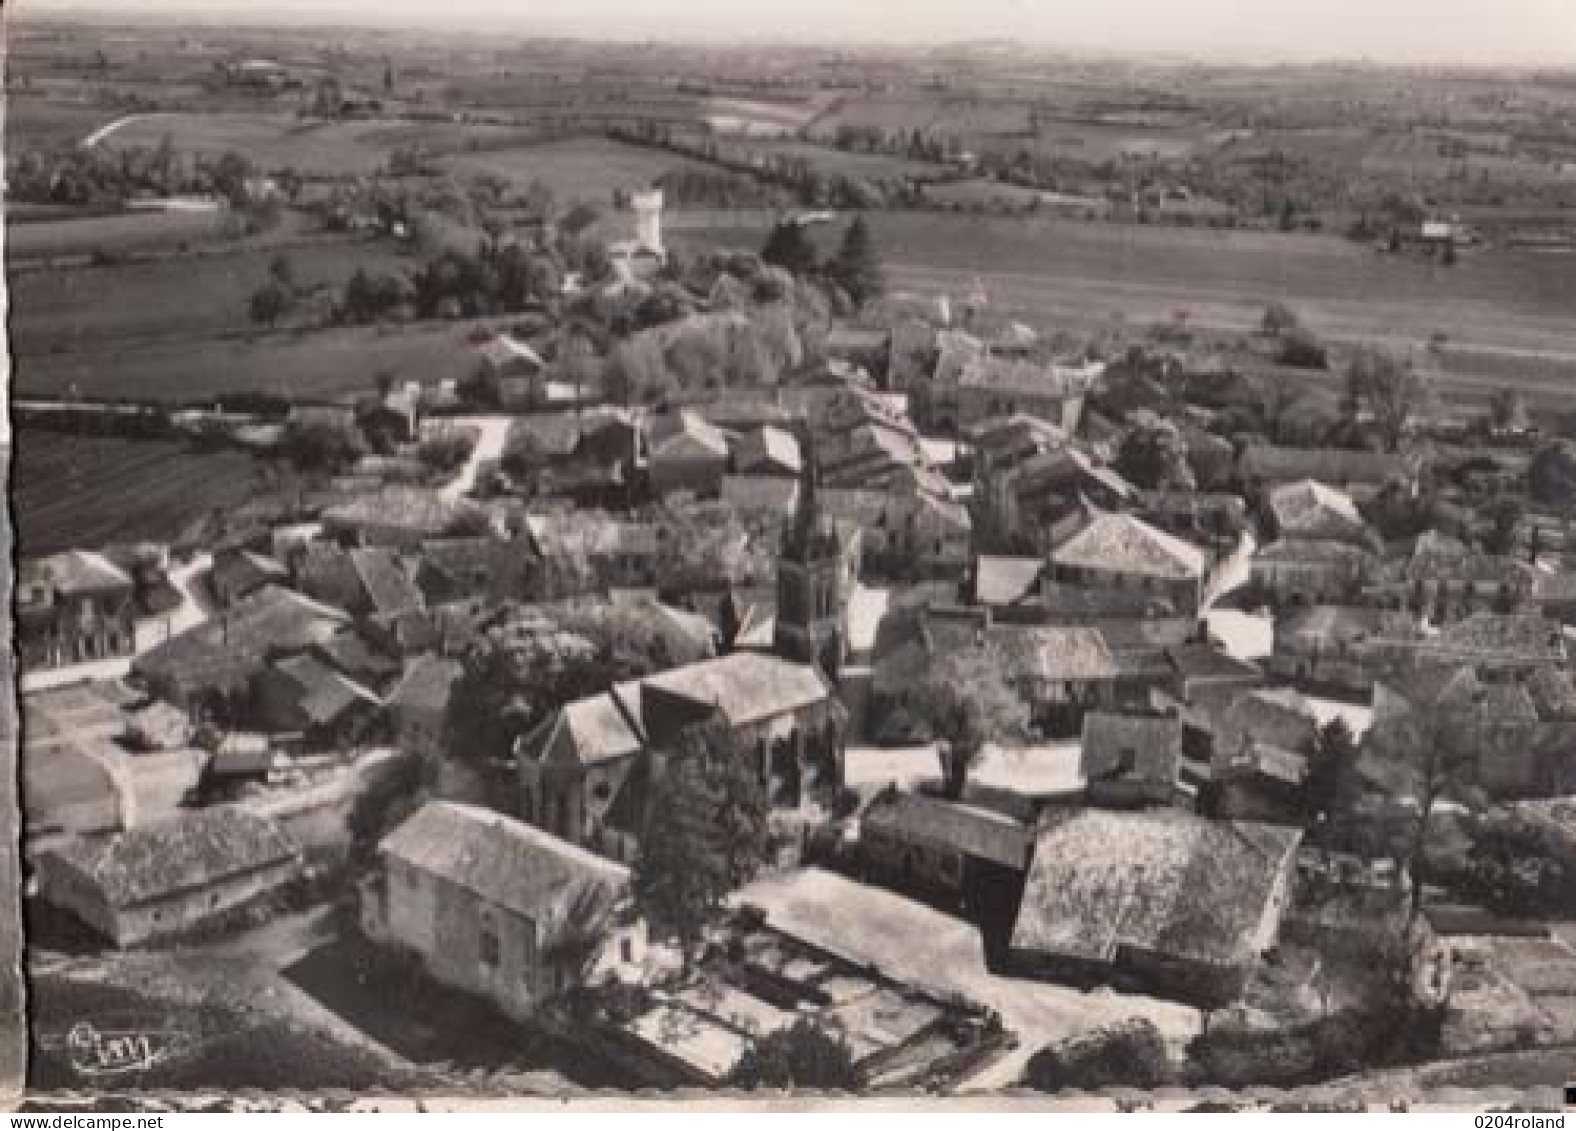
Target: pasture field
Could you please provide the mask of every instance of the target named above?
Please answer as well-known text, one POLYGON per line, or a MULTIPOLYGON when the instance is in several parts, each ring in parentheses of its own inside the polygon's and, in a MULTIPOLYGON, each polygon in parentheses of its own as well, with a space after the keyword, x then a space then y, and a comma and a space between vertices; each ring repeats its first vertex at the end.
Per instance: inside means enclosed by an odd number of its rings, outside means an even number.
MULTIPOLYGON (((1087 332, 1114 331, 1131 338, 1183 311, 1191 326, 1237 333, 1256 328, 1268 301, 1284 300, 1315 331, 1342 342, 1374 341, 1414 350, 1442 331, 1455 349, 1447 352, 1446 376, 1457 391, 1483 390, 1496 382, 1515 380, 1544 401, 1576 399, 1576 327, 1570 319, 1570 296, 1576 289, 1576 258, 1494 249, 1467 254, 1451 269, 1417 257, 1384 255, 1333 236, 1095 223, 1043 217, 1017 218, 893 211, 868 217, 893 290, 960 295, 981 279, 993 307, 1031 324, 1087 332)), ((667 225, 668 243, 681 248, 759 248, 771 221, 766 213, 677 213, 667 225)), ((825 254, 834 247, 843 226, 830 225, 814 230, 825 254)))
POLYGON ((19 358, 12 379, 14 396, 47 397, 75 393, 85 398, 134 398, 152 401, 186 402, 225 392, 258 391, 305 399, 336 399, 373 390, 379 374, 426 381, 469 376, 478 364, 465 335, 471 323, 388 327, 359 327, 298 333, 279 332, 251 337, 165 340, 132 346, 110 342, 19 358))
POLYGON ((183 243, 200 244, 226 238, 228 214, 223 211, 203 212, 120 212, 83 218, 49 219, 7 224, 6 251, 13 261, 92 255, 98 251, 107 255, 124 254, 174 248, 183 243))
POLYGON ((752 153, 771 158, 798 158, 825 175, 834 175, 881 180, 892 179, 915 179, 932 180, 950 173, 950 167, 930 162, 886 154, 850 152, 827 146, 799 142, 761 140, 722 145, 723 150, 728 156, 747 159, 752 153))
POLYGON ((177 151, 213 157, 231 149, 246 156, 255 167, 269 172, 291 167, 307 177, 350 177, 371 175, 384 167, 392 150, 416 146, 435 153, 459 151, 471 146, 504 144, 526 132, 509 126, 441 121, 426 122, 386 119, 343 121, 303 120, 284 114, 221 113, 217 114, 160 113, 140 117, 116 131, 101 144, 112 148, 157 146, 167 133, 177 151))
POLYGON ((117 110, 90 102, 41 97, 21 92, 6 93, 5 122, 5 136, 7 147, 18 153, 32 149, 53 149, 73 145, 119 115, 117 110))
POLYGON ((319 283, 339 287, 358 267, 373 272, 399 272, 414 266, 414 261, 387 243, 341 239, 280 248, 248 248, 222 254, 137 263, 19 272, 11 277, 10 320, 13 347, 23 368, 56 347, 69 350, 169 335, 207 335, 250 328, 248 304, 251 293, 266 280, 273 256, 283 253, 292 265, 297 285, 306 290, 319 283))
POLYGON ((648 187, 665 172, 683 168, 716 169, 710 165, 670 152, 597 138, 585 138, 456 155, 444 162, 452 172, 463 175, 489 173, 507 179, 521 191, 535 179, 546 185, 560 203, 577 199, 604 206, 610 204, 614 189, 632 190, 648 187))
POLYGON ((91 547, 122 540, 167 540, 208 511, 237 505, 252 494, 255 458, 241 451, 196 452, 180 441, 144 440, 72 435, 19 427, 13 442, 12 492, 21 555, 36 556, 74 547, 91 547))

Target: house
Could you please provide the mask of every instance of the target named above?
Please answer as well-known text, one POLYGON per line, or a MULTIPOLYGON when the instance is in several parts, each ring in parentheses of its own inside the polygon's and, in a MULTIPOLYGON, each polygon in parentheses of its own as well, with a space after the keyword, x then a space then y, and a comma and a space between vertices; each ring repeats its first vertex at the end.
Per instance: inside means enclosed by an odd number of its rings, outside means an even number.
POLYGON ((1032 829, 1019 821, 989 809, 925 794, 888 790, 877 796, 864 810, 859 819, 859 858, 863 875, 889 887, 955 907, 990 884, 1005 882, 1016 889, 1027 871, 1033 842, 1032 829))
POLYGON ((1178 613, 1194 613, 1202 603, 1208 571, 1206 554, 1198 548, 1126 514, 1102 514, 1051 553, 1051 578, 1058 582, 1124 590, 1134 590, 1165 598, 1178 613))
POLYGON ((1381 639, 1400 640, 1421 636, 1421 631, 1409 614, 1367 606, 1317 605, 1275 619, 1273 651, 1266 664, 1270 673, 1278 679, 1328 687, 1342 692, 1368 694, 1374 678, 1374 662, 1368 642, 1381 639))
POLYGON ((1276 605, 1297 606, 1349 603, 1361 595, 1363 588, 1378 572, 1378 558, 1368 549, 1346 542, 1288 538, 1273 542, 1255 554, 1251 563, 1251 582, 1267 600, 1276 605))
POLYGON ((530 538, 540 565, 538 576, 539 597, 549 599, 620 588, 654 588, 658 582, 661 562, 659 528, 655 524, 619 519, 598 511, 547 514, 531 521, 530 538))
POLYGON ((1190 791, 1184 790, 1181 778, 1183 727, 1179 716, 1113 714, 1097 710, 1085 714, 1082 725, 1080 771, 1085 780, 1089 804, 1109 808, 1138 808, 1151 805, 1191 805, 1190 791))
POLYGON ((1176 672, 1174 692, 1182 704, 1201 705, 1229 700, 1242 692, 1259 687, 1264 681, 1264 672, 1254 663, 1233 657, 1210 644, 1194 642, 1166 648, 1166 654, 1176 672))
POLYGON ((320 748, 350 745, 359 739, 378 712, 380 701, 370 690, 357 684, 313 654, 301 654, 275 660, 260 671, 253 682, 253 705, 258 722, 272 732, 300 733, 308 744, 320 748))
POLYGON ((1429 616, 1434 622, 1458 619, 1479 611, 1507 613, 1532 604, 1538 580, 1537 572, 1530 564, 1511 557, 1485 554, 1454 537, 1433 529, 1418 536, 1408 553, 1366 587, 1366 599, 1395 608, 1409 608, 1429 616))
POLYGON ((270 584, 286 584, 290 574, 289 569, 276 559, 243 547, 232 547, 215 552, 208 578, 208 585, 220 605, 228 606, 270 584))
POLYGON ((362 889, 362 924, 370 938, 416 956, 434 980, 487 1000, 511 1017, 527 1019, 546 1001, 644 961, 644 925, 630 914, 628 870, 531 826, 489 810, 435 800, 426 804, 379 843, 380 873, 362 889))
POLYGON ((990 418, 1024 412, 1052 421, 1070 434, 1077 431, 1086 395, 1105 370, 1103 361, 1077 365, 1042 363, 991 354, 964 357, 959 362, 944 352, 932 380, 913 389, 915 420, 928 430, 954 432, 990 418))
POLYGON ((1048 553, 1087 524, 1096 510, 1125 511, 1137 501, 1137 491, 1114 471, 1076 447, 1063 447, 1034 454, 1014 464, 997 459, 977 469, 975 494, 980 500, 992 546, 1013 546, 1024 552, 1048 553))
POLYGON ((383 547, 361 547, 348 549, 329 543, 309 543, 292 561, 297 588, 314 599, 341 609, 356 617, 392 616, 422 608, 425 602, 421 591, 410 576, 401 554, 383 547))
POLYGON ((1336 448, 1294 448, 1263 444, 1248 444, 1237 461, 1237 477, 1247 492, 1267 491, 1281 485, 1313 480, 1360 501, 1370 498, 1392 481, 1407 487, 1415 487, 1418 470, 1417 461, 1407 456, 1336 448))
POLYGON ((1247 527, 1247 508, 1244 500, 1235 494, 1192 491, 1138 491, 1132 513, 1135 517, 1160 530, 1197 545, 1207 547, 1212 558, 1218 559, 1236 546, 1247 527))
POLYGON ((459 661, 434 655, 422 655, 408 662, 404 675, 391 691, 384 704, 398 746, 402 752, 426 757, 441 754, 446 748, 447 710, 454 683, 463 672, 459 661))
POLYGON ((995 609, 1000 609, 1032 602, 1037 598, 1044 562, 1040 557, 1012 557, 981 555, 975 561, 973 572, 973 597, 976 604, 995 609))
POLYGON ((715 495, 728 468, 729 448, 725 435, 693 410, 681 409, 651 418, 646 425, 647 473, 652 490, 661 496, 683 490, 704 498, 715 495))
POLYGON ((273 657, 299 652, 329 640, 350 622, 347 614, 282 587, 268 586, 205 622, 170 639, 133 660, 130 674, 156 695, 188 710, 197 707, 225 712, 235 709, 248 691, 253 680, 273 657))
POLYGON ((532 406, 537 386, 546 373, 547 363, 532 345, 508 333, 500 333, 478 348, 480 382, 490 401, 506 411, 518 411, 532 406))
POLYGON ((369 546, 408 549, 419 547, 422 542, 448 536, 481 534, 490 530, 491 522, 486 511, 470 500, 450 497, 437 491, 406 487, 387 487, 379 492, 365 494, 325 510, 322 519, 326 536, 369 546))
POLYGON ((798 440, 789 430, 770 425, 762 425, 743 433, 735 439, 732 449, 732 473, 737 476, 770 477, 798 480, 802 465, 798 440))
POLYGON ((72 914, 118 947, 130 947, 153 938, 183 932, 281 887, 298 875, 300 850, 274 822, 240 805, 191 810, 105 838, 74 838, 43 854, 36 864, 41 899, 72 914))
POLYGON ((1053 733, 1078 733, 1085 710, 1115 707, 1132 700, 1144 700, 1148 696, 1135 694, 1123 677, 1123 670, 1099 630, 1089 626, 999 625, 986 630, 985 637, 1003 652, 1009 680, 1029 705, 1032 720, 1053 733))
POLYGON ((886 329, 856 326, 843 323, 833 325, 826 336, 825 351, 828 357, 865 370, 878 380, 884 380, 887 373, 891 350, 892 336, 886 329))
POLYGON ((402 675, 402 662, 400 656, 375 623, 366 622, 341 631, 310 649, 311 653, 354 683, 381 697, 402 675))
POLYGON ((15 606, 17 649, 23 670, 34 670, 129 655, 135 650, 135 585, 131 575, 98 552, 75 550, 45 558, 23 561, 17 572, 15 606))
POLYGON ((1009 961, 1017 971, 1083 985, 1105 985, 1218 1007, 1240 999, 1262 955, 1274 947, 1288 898, 1299 833, 1288 828, 1250 823, 1214 822, 1170 808, 1124 811, 1093 808, 1054 817, 1040 830, 1010 944, 1009 961))
POLYGON ((1443 625, 1435 635, 1403 643, 1415 663, 1429 665, 1469 665, 1481 673, 1527 673, 1542 667, 1563 667, 1568 659, 1566 639, 1561 625, 1535 614, 1500 614, 1474 613, 1459 621, 1443 625))
POLYGON ((700 722, 718 721, 729 731, 741 756, 751 759, 775 806, 794 808, 814 789, 834 788, 841 782, 845 717, 824 678, 811 667, 752 652, 736 653, 679 667, 566 704, 515 745, 522 790, 521 812, 527 819, 571 841, 626 859, 643 816, 647 774, 654 771, 651 753, 669 749, 683 731, 700 722))
POLYGON ((1267 494, 1266 508, 1278 538, 1340 542, 1367 548, 1374 537, 1351 496, 1312 479, 1304 479, 1272 488, 1267 494))
POLYGON ((514 600, 525 600, 531 595, 538 578, 539 566, 533 541, 527 535, 506 539, 490 535, 437 539, 424 542, 416 553, 415 584, 427 604, 438 605, 479 598, 493 604, 514 600))

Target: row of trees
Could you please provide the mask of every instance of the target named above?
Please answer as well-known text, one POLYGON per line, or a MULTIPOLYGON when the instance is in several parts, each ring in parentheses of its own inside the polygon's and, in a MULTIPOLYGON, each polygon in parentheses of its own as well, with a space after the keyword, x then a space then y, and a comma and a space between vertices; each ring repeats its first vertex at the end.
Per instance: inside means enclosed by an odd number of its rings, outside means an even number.
POLYGON ((885 292, 885 270, 868 224, 864 216, 856 216, 845 230, 837 252, 823 261, 804 224, 790 219, 775 224, 762 248, 761 257, 767 263, 781 267, 798 278, 818 280, 840 289, 857 307, 877 298, 885 292))

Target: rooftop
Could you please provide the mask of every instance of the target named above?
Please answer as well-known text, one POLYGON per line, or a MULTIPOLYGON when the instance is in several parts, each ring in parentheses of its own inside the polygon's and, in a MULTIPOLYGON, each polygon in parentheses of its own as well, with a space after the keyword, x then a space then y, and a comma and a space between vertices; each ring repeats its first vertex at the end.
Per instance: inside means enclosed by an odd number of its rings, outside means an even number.
POLYGON ((287 861, 297 855, 297 848, 274 822, 240 805, 192 810, 100 840, 75 839, 54 850, 54 854, 96 887, 112 907, 128 908, 182 892, 195 890, 227 878, 287 861))
POLYGON ((622 896, 628 885, 628 869, 528 825, 487 809, 443 801, 428 802, 380 843, 380 855, 444 880, 492 904, 544 925, 554 920, 584 891, 594 891, 610 904, 622 896))
POLYGON ((1205 573, 1205 557, 1202 550, 1129 516, 1120 514, 1102 514, 1052 553, 1052 560, 1059 566, 1095 570, 1108 573, 1123 573, 1172 580, 1196 580, 1205 573))
POLYGON ((1016 870, 1026 870, 1032 842, 1032 831, 1020 822, 997 812, 924 794, 893 791, 873 800, 861 818, 861 830, 877 829, 905 839, 939 843, 951 849, 1016 870))
POLYGON ((1012 939, 1012 948, 1112 963, 1127 949, 1221 966, 1239 966, 1254 960, 1254 936, 1280 875, 1295 850, 1301 834, 1293 829, 1246 823, 1214 822, 1177 810, 1114 811, 1087 808, 1056 821, 1040 832, 1012 939))

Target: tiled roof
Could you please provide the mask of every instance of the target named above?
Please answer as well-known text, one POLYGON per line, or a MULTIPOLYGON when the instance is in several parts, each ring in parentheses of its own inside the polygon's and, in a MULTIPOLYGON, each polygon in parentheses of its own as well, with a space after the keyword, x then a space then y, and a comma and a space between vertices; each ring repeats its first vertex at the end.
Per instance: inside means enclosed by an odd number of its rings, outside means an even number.
POLYGON ((183 812, 176 816, 129 830, 106 840, 72 839, 53 853, 90 882, 113 908, 128 908, 290 860, 299 851, 277 824, 242 806, 222 806, 183 812))
POLYGON ((693 411, 684 409, 652 418, 646 430, 651 459, 710 457, 724 460, 728 454, 727 440, 722 431, 693 411))
POLYGON ((310 721, 319 724, 331 723, 357 704, 375 705, 378 701, 376 696, 313 655, 305 654, 280 659, 273 664, 274 669, 289 680, 298 690, 297 705, 310 721))
POLYGON ((789 474, 797 474, 801 468, 801 456, 797 439, 788 430, 768 425, 753 429, 739 437, 734 446, 735 465, 742 471, 768 466, 789 474))
POLYGON ((391 551, 377 548, 358 548, 350 552, 351 564, 357 575, 372 612, 379 615, 389 615, 423 607, 424 601, 422 594, 408 574, 400 557, 391 551))
POLYGON ((462 673, 462 666, 458 661, 434 655, 422 655, 412 660, 407 666, 403 676, 386 700, 387 706, 395 710, 441 711, 447 705, 453 685, 462 673))
POLYGON ((565 704, 522 742, 522 751, 527 757, 541 761, 569 761, 584 765, 592 765, 633 755, 643 747, 643 740, 630 720, 638 720, 639 683, 619 685, 617 693, 609 692, 565 704), (626 716, 621 700, 634 712, 626 716))
POLYGON ((1002 557, 982 555, 975 560, 975 592, 978 603, 994 606, 1011 605, 1033 596, 1044 564, 1039 557, 1002 557))
POLYGON ((826 701, 831 697, 827 685, 813 667, 758 653, 741 652, 660 673, 643 680, 643 692, 653 690, 715 708, 733 725, 747 724, 826 701))
POLYGON ((1073 626, 1003 626, 989 629, 989 638, 1003 650, 1012 678, 1043 681, 1110 680, 1118 676, 1118 667, 1101 633, 1096 628, 1073 626))
POLYGON ((358 496, 350 501, 330 508, 323 513, 325 523, 353 528, 384 527, 405 530, 430 537, 438 537, 451 532, 463 522, 478 520, 487 513, 470 500, 448 497, 437 491, 403 487, 389 487, 379 492, 358 496))
POLYGON ((1299 538, 1283 538, 1269 544, 1255 553, 1254 560, 1268 563, 1354 565, 1372 561, 1375 557, 1371 552, 1351 543, 1299 538))
POLYGON ((24 579, 33 576, 45 578, 59 591, 65 594, 102 592, 108 590, 129 590, 133 585, 132 578, 122 569, 100 553, 84 550, 72 550, 44 558, 24 562, 20 572, 24 579))
POLYGON ((1269 494, 1268 505, 1276 523, 1280 537, 1321 539, 1358 540, 1366 534, 1367 526, 1354 501, 1346 494, 1315 480, 1306 479, 1279 486, 1269 494))
POLYGON ((380 854, 463 889, 488 904, 511 911, 544 926, 556 922, 582 891, 596 891, 609 906, 623 896, 628 887, 627 869, 533 827, 490 810, 448 802, 431 801, 381 841, 380 854))
POLYGON ((1576 676, 1566 670, 1550 667, 1539 667, 1528 674, 1525 683, 1540 718, 1546 720, 1576 721, 1576 676))
POLYGON ((1273 826, 1215 822, 1170 809, 1131 812, 1085 809, 1053 823, 1040 833, 1011 941, 1013 950, 1114 963, 1128 950, 1224 967, 1242 966, 1254 961, 1253 940, 1279 879, 1301 836, 1298 831, 1273 826))
POLYGON ((1021 823, 997 812, 920 793, 893 792, 876 797, 860 818, 861 830, 879 830, 908 841, 929 842, 1019 871, 1026 870, 1032 843, 1032 830, 1021 823))
POLYGON ((1453 662, 1505 659, 1522 661, 1543 660, 1554 662, 1563 660, 1566 654, 1563 632, 1560 623, 1535 615, 1508 615, 1480 612, 1442 627, 1437 635, 1420 647, 1419 651, 1435 659, 1453 662))
POLYGON ((133 672, 155 679, 170 679, 183 687, 219 686, 248 679, 275 652, 298 651, 330 639, 349 618, 342 612, 284 588, 270 585, 235 604, 231 609, 174 637, 134 660, 133 672))
POLYGON ((1060 566, 1175 580, 1197 579, 1203 575, 1205 567, 1204 551, 1127 515, 1103 514, 1053 552, 1053 561, 1060 566))

